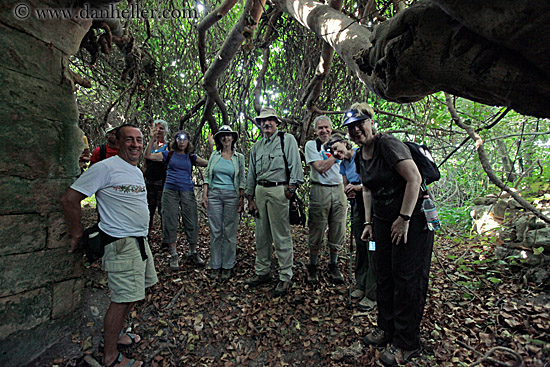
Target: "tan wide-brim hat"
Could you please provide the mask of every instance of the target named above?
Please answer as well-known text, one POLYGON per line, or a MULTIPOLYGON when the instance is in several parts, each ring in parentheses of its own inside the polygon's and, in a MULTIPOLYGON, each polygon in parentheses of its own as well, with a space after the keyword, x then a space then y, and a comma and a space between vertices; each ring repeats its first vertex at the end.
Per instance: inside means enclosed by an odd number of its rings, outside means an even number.
POLYGON ((273 108, 265 107, 263 107, 260 112, 260 113, 256 118, 255 116, 255 121, 258 125, 262 119, 263 120, 269 117, 274 117, 276 120, 278 124, 282 123, 281 119, 277 116, 277 114, 273 108))
POLYGON ((239 136, 237 132, 233 131, 230 126, 226 125, 223 125, 214 136, 214 140, 216 144, 220 144, 220 139, 223 134, 232 134, 234 139, 232 140, 237 141, 239 136))

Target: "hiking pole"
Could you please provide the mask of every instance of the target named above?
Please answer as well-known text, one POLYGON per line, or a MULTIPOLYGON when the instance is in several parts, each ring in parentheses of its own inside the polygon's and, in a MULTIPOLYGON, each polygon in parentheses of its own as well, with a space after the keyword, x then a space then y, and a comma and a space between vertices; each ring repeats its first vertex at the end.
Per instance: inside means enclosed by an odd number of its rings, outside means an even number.
POLYGON ((353 242, 354 238, 353 233, 353 222, 350 228, 350 236, 349 257, 349 278, 348 299, 348 303, 347 307, 348 309, 352 309, 353 308, 352 301, 352 288, 354 283, 353 274, 353 267, 352 263, 353 259, 353 242))

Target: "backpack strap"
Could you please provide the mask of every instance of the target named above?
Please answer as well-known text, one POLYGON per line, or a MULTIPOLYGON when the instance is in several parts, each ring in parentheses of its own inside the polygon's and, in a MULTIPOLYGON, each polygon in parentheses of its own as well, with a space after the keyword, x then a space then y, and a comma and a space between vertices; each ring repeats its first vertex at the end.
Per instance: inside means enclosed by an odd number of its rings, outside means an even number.
POLYGON ((284 132, 279 131, 278 134, 280 141, 281 148, 285 165, 285 171, 287 179, 287 183, 289 182, 290 178, 290 171, 288 166, 288 162, 284 151, 284 132))
POLYGON ((106 157, 106 146, 105 144, 101 144, 100 147, 100 161, 105 159, 106 157))
POLYGON ((317 151, 319 152, 321 151, 322 143, 320 139, 318 138, 315 139, 317 151))
POLYGON ((354 159, 355 166, 356 168, 356 173, 360 175, 361 174, 360 169, 360 162, 362 151, 362 147, 359 147, 356 151, 354 159))

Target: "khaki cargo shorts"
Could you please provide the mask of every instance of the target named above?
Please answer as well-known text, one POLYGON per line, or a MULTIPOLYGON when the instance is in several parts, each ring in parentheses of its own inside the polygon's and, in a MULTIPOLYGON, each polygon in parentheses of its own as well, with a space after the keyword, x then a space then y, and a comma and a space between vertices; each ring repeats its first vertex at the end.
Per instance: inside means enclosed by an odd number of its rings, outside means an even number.
POLYGON ((105 253, 102 259, 102 263, 108 278, 108 285, 111 292, 111 302, 118 303, 126 303, 139 301, 145 298, 145 288, 152 286, 158 281, 153 259, 147 240, 145 240, 145 249, 147 256, 146 261, 142 260, 138 242, 133 236, 116 240, 105 247, 105 253))

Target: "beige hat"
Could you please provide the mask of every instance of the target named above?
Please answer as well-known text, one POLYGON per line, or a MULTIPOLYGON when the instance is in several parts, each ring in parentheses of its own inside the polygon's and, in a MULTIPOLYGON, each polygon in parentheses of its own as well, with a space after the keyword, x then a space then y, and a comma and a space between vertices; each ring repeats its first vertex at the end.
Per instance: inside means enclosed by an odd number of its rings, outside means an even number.
POLYGON ((105 131, 105 135, 106 135, 110 132, 116 129, 116 127, 110 126, 106 128, 105 131))
POLYGON ((273 108, 267 107, 263 107, 260 112, 260 113, 256 118, 255 116, 255 121, 258 125, 262 119, 263 120, 269 117, 275 117, 275 120, 276 118, 278 124, 282 123, 282 122, 273 108))
POLYGON ((221 136, 226 134, 230 134, 233 135, 233 141, 237 141, 238 139, 238 133, 232 130, 230 126, 226 125, 223 125, 214 136, 214 140, 216 144, 219 144, 220 143, 219 139, 221 139, 221 136))

